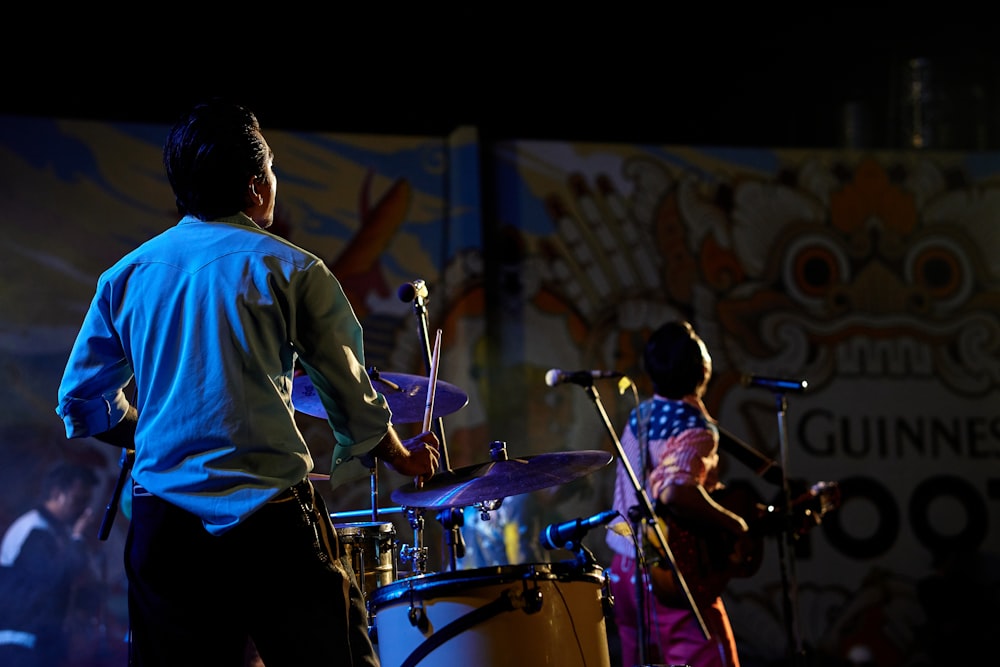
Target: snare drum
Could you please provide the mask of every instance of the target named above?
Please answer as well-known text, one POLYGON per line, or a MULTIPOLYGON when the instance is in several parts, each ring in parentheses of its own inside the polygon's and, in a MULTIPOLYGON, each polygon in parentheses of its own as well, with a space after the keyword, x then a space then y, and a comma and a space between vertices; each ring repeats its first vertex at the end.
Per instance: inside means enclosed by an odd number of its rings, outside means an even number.
POLYGON ((397 573, 395 549, 395 526, 390 522, 358 522, 334 524, 342 552, 346 555, 351 564, 366 602, 376 589, 396 581, 397 573))
POLYGON ((378 588, 369 600, 378 636, 392 639, 377 645, 383 667, 419 666, 428 667, 457 665, 539 667, 611 667, 604 612, 607 593, 600 568, 584 569, 572 562, 497 566, 435 574, 421 574, 378 588))

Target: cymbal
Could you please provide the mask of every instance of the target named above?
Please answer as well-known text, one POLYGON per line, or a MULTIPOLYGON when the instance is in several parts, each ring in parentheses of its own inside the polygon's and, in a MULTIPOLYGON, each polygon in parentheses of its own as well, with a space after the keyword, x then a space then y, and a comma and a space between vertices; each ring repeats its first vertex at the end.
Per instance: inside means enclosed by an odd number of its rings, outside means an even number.
POLYGON ((402 506, 440 509, 475 505, 480 502, 500 499, 563 484, 584 476, 610 463, 613 457, 610 453, 599 450, 548 453, 471 465, 460 469, 438 473, 418 488, 412 483, 398 489, 391 494, 392 500, 402 506))
MULTIPOLYGON (((392 420, 394 424, 415 423, 423 423, 426 407, 429 378, 415 375, 380 372, 373 373, 372 382, 375 389, 384 395, 392 413, 392 420)), ((292 402, 295 410, 314 417, 327 418, 327 414, 309 376, 303 373, 293 378, 292 402)), ((435 386, 432 418, 437 418, 453 413, 468 404, 468 395, 454 385, 438 380, 435 386)))

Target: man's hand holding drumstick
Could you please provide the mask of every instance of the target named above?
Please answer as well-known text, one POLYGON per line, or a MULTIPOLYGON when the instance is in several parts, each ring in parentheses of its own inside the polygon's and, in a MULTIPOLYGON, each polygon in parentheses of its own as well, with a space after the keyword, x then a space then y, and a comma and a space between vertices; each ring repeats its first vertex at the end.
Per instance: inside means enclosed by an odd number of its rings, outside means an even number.
MULTIPOLYGON (((442 334, 442 332, 439 328, 436 333, 431 362, 424 416, 422 424, 422 432, 430 432, 433 416, 434 400, 435 400, 442 334)), ((414 484, 416 488, 422 487, 422 480, 418 477, 414 479, 414 484)))

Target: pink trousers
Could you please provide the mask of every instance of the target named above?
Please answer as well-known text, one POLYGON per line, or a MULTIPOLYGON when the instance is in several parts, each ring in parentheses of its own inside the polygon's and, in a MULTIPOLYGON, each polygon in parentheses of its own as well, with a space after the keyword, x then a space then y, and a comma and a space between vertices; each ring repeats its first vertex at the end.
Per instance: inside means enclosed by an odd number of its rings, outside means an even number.
MULTIPOLYGON (((694 615, 689 609, 668 607, 660 604, 652 593, 647 575, 643 588, 646 644, 645 662, 684 665, 695 667, 740 667, 733 631, 722 600, 718 598, 708 607, 700 611, 711 638, 707 640, 694 615)), ((613 612, 620 640, 623 667, 633 667, 639 664, 638 635, 638 609, 634 559, 615 554, 610 569, 610 583, 615 602, 613 612)))

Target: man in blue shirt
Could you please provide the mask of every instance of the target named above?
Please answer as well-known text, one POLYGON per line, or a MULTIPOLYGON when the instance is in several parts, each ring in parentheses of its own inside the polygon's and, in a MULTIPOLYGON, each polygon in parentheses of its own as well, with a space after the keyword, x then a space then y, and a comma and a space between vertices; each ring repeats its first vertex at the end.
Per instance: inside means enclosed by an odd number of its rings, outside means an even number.
POLYGON ((216 101, 197 106, 171 129, 164 148, 164 162, 182 220, 122 258, 101 276, 60 384, 57 409, 70 438, 90 436, 134 451, 132 513, 124 560, 129 583, 130 665, 239 666, 251 639, 267 667, 315 665, 377 665, 358 588, 337 556, 336 534, 324 502, 308 477, 315 463, 295 421, 291 397, 296 364, 306 370, 322 402, 335 438, 330 480, 351 459, 370 467, 375 457, 400 473, 426 482, 438 467, 438 439, 429 431, 403 442, 394 429, 386 399, 374 389, 365 370, 362 327, 337 280, 320 258, 264 230, 272 224, 277 186, 272 152, 253 113, 239 105, 216 101), (131 401, 124 391, 134 381, 131 401))

